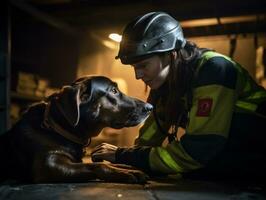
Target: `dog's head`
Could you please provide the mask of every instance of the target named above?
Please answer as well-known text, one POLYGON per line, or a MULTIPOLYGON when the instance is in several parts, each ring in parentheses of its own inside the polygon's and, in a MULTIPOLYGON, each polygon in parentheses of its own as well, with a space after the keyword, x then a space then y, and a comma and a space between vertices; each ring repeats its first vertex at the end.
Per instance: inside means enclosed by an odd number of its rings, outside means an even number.
POLYGON ((67 121, 74 127, 82 123, 83 127, 90 124, 97 124, 103 127, 121 128, 126 127, 134 126, 142 122, 150 113, 152 109, 152 105, 126 95, 121 92, 118 87, 117 84, 106 77, 100 76, 86 76, 77 80, 69 86, 64 86, 56 96, 56 100, 62 114, 67 121))

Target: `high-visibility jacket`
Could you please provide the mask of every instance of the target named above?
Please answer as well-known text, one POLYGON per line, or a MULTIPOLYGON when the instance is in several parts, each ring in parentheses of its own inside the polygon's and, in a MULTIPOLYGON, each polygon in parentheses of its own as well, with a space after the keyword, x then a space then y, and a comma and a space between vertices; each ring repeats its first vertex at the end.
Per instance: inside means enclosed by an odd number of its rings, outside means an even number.
MULTIPOLYGON (((265 113, 261 113, 259 108, 266 105, 266 93, 265 89, 255 83, 246 70, 241 67, 240 65, 224 55, 212 51, 208 51, 203 54, 199 60, 196 68, 195 77, 192 84, 192 92, 193 96, 191 109, 189 112, 189 122, 185 134, 181 137, 180 141, 174 141, 170 143, 165 147, 161 146, 166 136, 159 129, 153 115, 149 117, 141 128, 140 133, 135 142, 137 146, 152 146, 147 150, 141 150, 141 148, 122 149, 117 154, 117 159, 121 162, 141 167, 145 164, 140 165, 136 162, 142 162, 147 164, 152 172, 160 172, 169 174, 186 172, 204 167, 208 163, 225 149, 229 135, 236 131, 232 129, 232 121, 236 113, 242 113, 262 118, 266 124, 265 113), (135 162, 133 154, 137 156, 135 162), (131 152, 126 157, 127 152, 131 152)), ((165 129, 169 128, 162 120, 161 124, 165 129)))

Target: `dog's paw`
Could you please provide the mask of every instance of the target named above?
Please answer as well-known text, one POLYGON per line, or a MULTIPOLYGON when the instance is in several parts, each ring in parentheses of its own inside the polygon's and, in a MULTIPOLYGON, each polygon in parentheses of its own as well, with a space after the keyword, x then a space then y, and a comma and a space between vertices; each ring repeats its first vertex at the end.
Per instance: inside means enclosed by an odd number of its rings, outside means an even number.
POLYGON ((139 170, 129 170, 129 173, 133 175, 135 180, 133 181, 136 181, 132 183, 135 183, 143 184, 147 183, 148 179, 149 181, 149 176, 143 172, 139 170))
POLYGON ((97 168, 97 176, 102 180, 109 182, 131 183, 139 184, 143 184, 147 182, 148 178, 148 176, 143 172, 139 170, 128 169, 122 168, 113 165, 103 164, 99 164, 97 168))
POLYGON ((136 183, 146 183, 149 178, 150 177, 143 172, 132 166, 123 164, 109 164, 112 166, 118 169, 123 171, 123 173, 128 173, 133 175, 134 176, 133 180, 133 184, 135 180, 136 183))
POLYGON ((147 183, 148 179, 148 176, 144 173, 140 171, 136 170, 129 170, 131 171, 123 172, 119 172, 120 175, 117 175, 121 177, 118 180, 117 178, 117 182, 131 183, 136 184, 143 184, 147 183))

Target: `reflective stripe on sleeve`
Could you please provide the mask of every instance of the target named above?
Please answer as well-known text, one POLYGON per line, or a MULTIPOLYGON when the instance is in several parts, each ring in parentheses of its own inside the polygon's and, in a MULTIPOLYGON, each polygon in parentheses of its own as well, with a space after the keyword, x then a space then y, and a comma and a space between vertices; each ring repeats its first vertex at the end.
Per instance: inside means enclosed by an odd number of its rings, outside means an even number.
POLYGON ((241 102, 240 100, 236 102, 236 106, 239 108, 249 111, 251 111, 255 112, 257 108, 257 105, 255 104, 242 101, 241 102))
POLYGON ((151 166, 152 171, 159 172, 167 173, 171 174, 184 172, 188 171, 202 167, 199 163, 190 157, 185 151, 179 142, 174 141, 165 148, 163 147, 156 147, 152 148, 152 149, 149 156, 150 168, 151 166))

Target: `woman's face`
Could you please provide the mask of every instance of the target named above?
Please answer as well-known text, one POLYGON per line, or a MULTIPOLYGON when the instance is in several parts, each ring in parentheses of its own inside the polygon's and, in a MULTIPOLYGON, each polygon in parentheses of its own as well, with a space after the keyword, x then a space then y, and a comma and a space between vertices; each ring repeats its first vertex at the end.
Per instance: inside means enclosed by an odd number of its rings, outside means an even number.
POLYGON ((138 62, 131 65, 134 67, 136 79, 140 79, 152 89, 158 89, 165 81, 168 75, 170 66, 169 63, 169 56, 165 57, 161 57, 157 55, 155 55, 151 57, 138 62))

